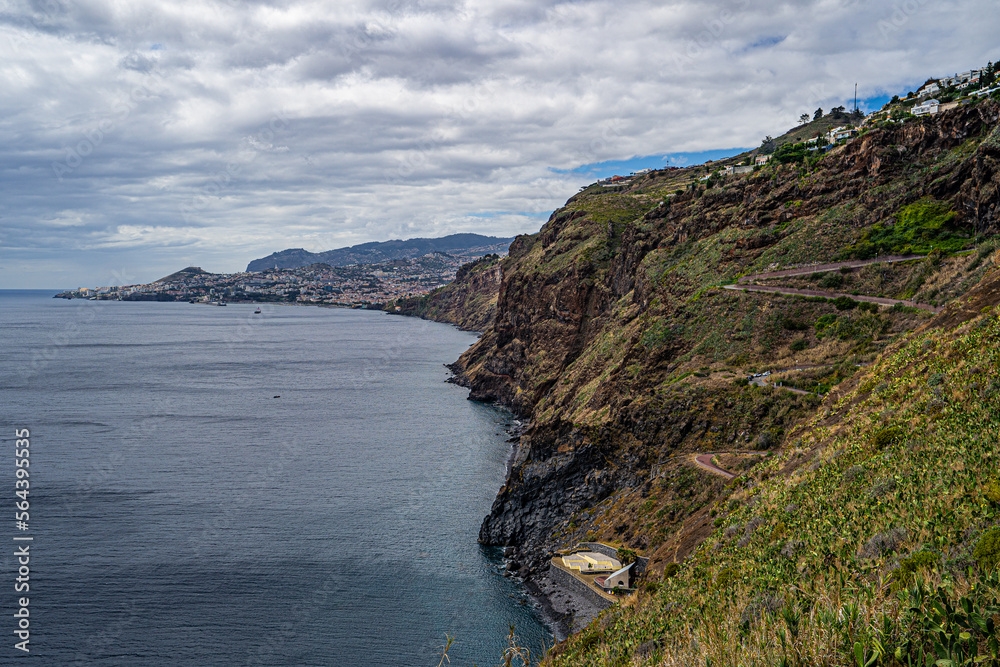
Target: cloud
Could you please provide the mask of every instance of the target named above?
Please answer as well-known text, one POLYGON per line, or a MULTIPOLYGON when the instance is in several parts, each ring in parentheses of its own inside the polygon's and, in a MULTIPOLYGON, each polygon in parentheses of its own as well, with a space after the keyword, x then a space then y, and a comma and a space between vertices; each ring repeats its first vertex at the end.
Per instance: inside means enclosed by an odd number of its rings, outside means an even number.
POLYGON ((890 6, 859 0, 791 0, 763 5, 745 0, 652 2, 487 0, 197 1, 20 0, 0 12, 0 279, 0 288, 89 284, 129 263, 138 280, 151 280, 191 263, 216 271, 238 270, 253 258, 291 246, 319 250, 362 241, 472 231, 505 235, 536 230, 542 217, 578 190, 588 175, 572 171, 587 165, 752 145, 793 125, 798 114, 847 103, 857 81, 861 98, 907 91, 929 77, 967 69, 997 58, 990 2, 936 3, 920 0, 890 6))

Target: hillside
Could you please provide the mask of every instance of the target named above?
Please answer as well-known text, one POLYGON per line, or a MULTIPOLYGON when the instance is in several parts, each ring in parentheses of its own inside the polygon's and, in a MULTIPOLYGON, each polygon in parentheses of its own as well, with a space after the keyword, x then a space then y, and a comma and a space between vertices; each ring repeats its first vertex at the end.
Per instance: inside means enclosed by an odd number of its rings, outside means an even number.
POLYGON ((214 275, 209 272, 205 271, 199 267, 187 267, 153 282, 158 283, 167 283, 186 282, 199 279, 204 276, 209 276, 214 275))
POLYGON ((388 311, 453 324, 464 330, 473 331, 482 331, 492 323, 495 317, 497 298, 502 278, 501 259, 498 255, 491 254, 464 265, 458 269, 455 280, 424 297, 403 299, 392 303, 388 311))
POLYGON ((467 255, 471 258, 497 252, 505 252, 512 239, 474 234, 454 234, 439 238, 419 238, 381 242, 373 242, 317 253, 309 252, 303 249, 290 249, 274 253, 264 258, 253 260, 248 264, 247 271, 259 272, 269 269, 297 268, 321 263, 334 267, 362 264, 372 264, 401 259, 408 259, 435 252, 467 255))
MULTIPOLYGON (((767 658, 739 658, 740 619, 773 618, 781 597, 804 590, 835 597, 897 567, 896 558, 932 546, 949 578, 973 563, 941 549, 973 549, 993 510, 973 508, 972 496, 936 490, 930 496, 950 522, 969 520, 962 534, 929 528, 908 491, 863 495, 892 469, 902 471, 915 460, 910 436, 924 438, 927 461, 949 456, 966 467, 962 494, 972 493, 996 443, 977 434, 999 418, 993 408, 961 409, 989 384, 965 371, 991 368, 992 320, 975 309, 992 288, 1000 196, 1000 103, 986 101, 938 115, 867 128, 857 139, 804 163, 768 164, 753 173, 698 184, 703 168, 653 172, 611 192, 599 186, 587 188, 554 213, 538 234, 516 238, 501 265, 502 277, 493 324, 455 366, 474 398, 503 403, 531 423, 518 442, 513 468, 479 534, 483 544, 514 546, 516 560, 537 575, 546 571, 549 554, 585 540, 628 546, 651 558, 641 593, 556 650, 555 664, 722 664, 780 664, 773 624, 747 626, 767 658), (772 560, 790 539, 820 549, 804 561, 760 569, 729 557, 772 560), (802 486, 801 507, 779 527, 794 471, 817 464, 803 479, 821 478, 823 486, 802 486), (741 477, 732 485, 692 465, 696 452, 714 452, 741 477), (899 428, 879 441, 876 461, 860 434, 861 424, 899 428), (854 466, 857 483, 837 495, 833 478, 854 466), (919 349, 926 363, 897 372, 892 359, 911 358, 919 349), (747 383, 747 375, 767 370, 785 385, 747 383), (945 450, 929 435, 953 416, 945 450), (871 541, 874 558, 849 557, 860 540, 871 541), (883 518, 903 531, 879 538, 883 518), (866 523, 871 502, 882 512, 866 523), (980 444, 953 450, 974 435, 980 444), (839 497, 856 502, 841 512, 839 497), (754 513, 766 498, 768 514, 754 513), (906 392, 894 388, 905 374, 906 392), (886 255, 907 256, 887 264, 886 255)), ((858 626, 823 647, 831 657, 824 663, 794 657, 806 649, 785 624, 784 664, 846 664, 854 643, 872 640, 858 626)), ((817 600, 796 597, 789 613, 805 614, 817 600)))

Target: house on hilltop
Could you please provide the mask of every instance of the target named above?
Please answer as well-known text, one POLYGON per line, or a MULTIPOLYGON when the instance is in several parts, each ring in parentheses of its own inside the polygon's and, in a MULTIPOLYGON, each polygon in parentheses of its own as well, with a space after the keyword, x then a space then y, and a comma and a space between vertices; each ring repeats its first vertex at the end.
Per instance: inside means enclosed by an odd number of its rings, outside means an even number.
POLYGON ((939 100, 933 98, 924 101, 920 104, 913 107, 912 114, 916 116, 928 115, 932 115, 939 112, 940 104, 939 100))
POLYGON ((928 80, 917 92, 917 96, 933 95, 940 91, 941 87, 937 80, 928 80))

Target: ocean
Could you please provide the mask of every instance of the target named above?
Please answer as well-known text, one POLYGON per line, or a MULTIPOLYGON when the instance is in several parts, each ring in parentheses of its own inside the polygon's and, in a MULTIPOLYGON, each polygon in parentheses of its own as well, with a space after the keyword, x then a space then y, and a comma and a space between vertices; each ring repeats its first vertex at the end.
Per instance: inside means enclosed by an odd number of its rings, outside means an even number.
POLYGON ((4 450, 0 487, 7 508, 2 530, 0 620, 0 662, 11 665, 16 658, 51 665, 236 665, 437 666, 447 637, 454 637, 450 665, 498 665, 510 624, 536 655, 553 641, 523 588, 501 575, 500 553, 477 545, 478 528, 503 480, 510 446, 505 431, 513 418, 503 411, 466 400, 467 390, 447 383, 447 368, 476 338, 445 325, 369 311, 265 305, 257 316, 252 305, 207 306, 182 303, 67 301, 39 291, 0 291, 0 429, 4 450), (15 429, 30 429, 30 517, 26 531, 15 525, 15 429), (30 655, 14 649, 19 596, 29 596, 30 655), (30 545, 30 593, 14 593, 18 568, 14 545, 30 545))

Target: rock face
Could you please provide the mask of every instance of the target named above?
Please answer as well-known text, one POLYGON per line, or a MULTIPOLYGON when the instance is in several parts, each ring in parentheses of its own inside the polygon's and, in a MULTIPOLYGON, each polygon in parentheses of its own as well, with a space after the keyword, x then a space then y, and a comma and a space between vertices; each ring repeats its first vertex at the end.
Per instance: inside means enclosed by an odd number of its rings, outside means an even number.
MULTIPOLYGON (((873 129, 811 164, 770 165, 748 176, 730 178, 710 190, 698 184, 704 168, 656 172, 635 179, 620 193, 589 187, 557 210, 537 234, 517 237, 490 279, 499 280, 495 315, 479 341, 454 365, 458 381, 470 389, 470 399, 500 402, 531 423, 518 442, 512 469, 479 533, 484 545, 517 545, 521 560, 538 572, 552 550, 586 538, 615 540, 656 555, 650 567, 683 557, 711 527, 706 506, 723 491, 723 482, 687 467, 688 454, 786 442, 821 399, 779 391, 742 389, 733 382, 749 368, 765 369, 800 363, 788 348, 795 338, 806 340, 809 364, 841 367, 827 384, 845 381, 857 364, 872 359, 892 338, 919 324, 919 316, 898 310, 869 315, 844 315, 827 303, 714 289, 741 275, 771 267, 836 261, 876 223, 890 229, 901 209, 924 198, 951 209, 960 236, 986 238, 998 231, 1000 160, 999 104, 990 100, 933 117, 873 129), (846 324, 834 337, 811 325, 825 314, 846 324)), ((955 280, 967 289, 977 281, 989 252, 948 260, 949 264, 933 264, 895 269, 924 282, 955 280)), ((447 298, 450 320, 462 299, 459 291, 447 298)))
POLYGON ((391 313, 398 307, 401 314, 453 324, 466 331, 483 331, 492 324, 495 316, 499 291, 502 280, 502 267, 500 255, 490 254, 460 267, 454 281, 425 297, 403 299, 392 305, 391 313))

